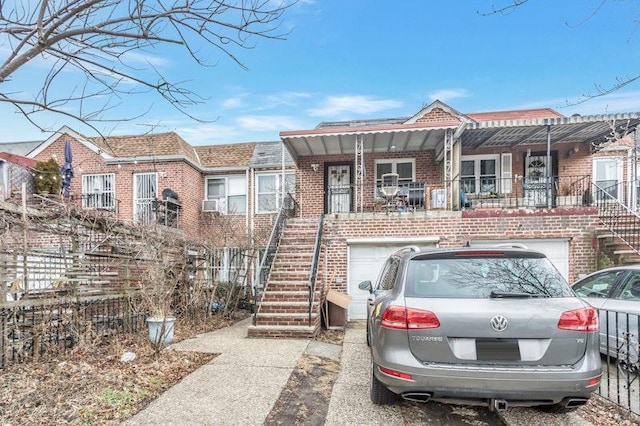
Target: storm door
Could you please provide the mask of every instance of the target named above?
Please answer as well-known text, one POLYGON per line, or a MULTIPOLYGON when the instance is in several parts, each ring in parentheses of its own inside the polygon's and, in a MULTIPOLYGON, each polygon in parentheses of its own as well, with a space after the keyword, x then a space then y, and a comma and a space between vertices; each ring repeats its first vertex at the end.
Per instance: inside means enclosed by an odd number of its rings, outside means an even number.
POLYGON ((551 205, 555 205, 555 178, 553 174, 556 171, 554 165, 557 161, 557 153, 553 151, 548 159, 546 152, 531 153, 526 155, 524 163, 525 170, 524 171, 524 197, 526 206, 537 207, 547 207, 551 200, 551 205))
POLYGON ((327 168, 327 213, 342 213, 351 211, 352 190, 351 179, 351 164, 344 164, 342 165, 329 165, 327 168))
POLYGON ((156 212, 155 208, 157 193, 157 173, 153 172, 149 173, 134 173, 134 220, 136 223, 149 224, 156 220, 156 212))

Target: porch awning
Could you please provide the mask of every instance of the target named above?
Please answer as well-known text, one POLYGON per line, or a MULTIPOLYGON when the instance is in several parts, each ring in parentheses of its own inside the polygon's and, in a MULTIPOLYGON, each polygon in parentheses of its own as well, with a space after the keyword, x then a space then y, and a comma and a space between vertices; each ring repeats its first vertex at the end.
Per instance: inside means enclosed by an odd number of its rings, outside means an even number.
POLYGON ((640 123, 640 113, 615 114, 582 116, 576 115, 569 117, 525 120, 494 121, 461 123, 454 121, 444 123, 430 124, 425 123, 343 127, 281 132, 280 137, 291 154, 296 160, 302 156, 317 156, 355 153, 356 138, 362 138, 364 153, 383 152, 396 152, 441 149, 447 128, 456 131, 464 150, 484 148, 503 148, 508 149, 520 145, 547 144, 547 131, 550 130, 551 144, 566 143, 585 143, 591 146, 605 142, 613 136, 614 129, 619 134, 631 134, 640 123))

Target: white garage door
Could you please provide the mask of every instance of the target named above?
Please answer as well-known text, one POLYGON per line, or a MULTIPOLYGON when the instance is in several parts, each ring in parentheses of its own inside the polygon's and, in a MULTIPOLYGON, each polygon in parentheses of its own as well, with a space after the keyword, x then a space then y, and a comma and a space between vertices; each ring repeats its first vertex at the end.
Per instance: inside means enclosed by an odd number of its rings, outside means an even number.
POLYGON ((507 243, 519 243, 523 244, 528 248, 542 252, 548 257, 565 279, 568 279, 569 267, 569 243, 567 239, 524 239, 520 240, 472 240, 470 243, 472 247, 485 246, 507 243))
POLYGON ((384 263, 389 255, 401 248, 411 245, 416 245, 422 248, 431 247, 435 247, 438 239, 428 239, 430 240, 399 242, 397 240, 391 241, 365 241, 348 244, 348 292, 352 299, 349 306, 348 315, 349 320, 366 319, 366 302, 369 292, 358 289, 358 284, 363 281, 368 280, 375 282, 384 263))

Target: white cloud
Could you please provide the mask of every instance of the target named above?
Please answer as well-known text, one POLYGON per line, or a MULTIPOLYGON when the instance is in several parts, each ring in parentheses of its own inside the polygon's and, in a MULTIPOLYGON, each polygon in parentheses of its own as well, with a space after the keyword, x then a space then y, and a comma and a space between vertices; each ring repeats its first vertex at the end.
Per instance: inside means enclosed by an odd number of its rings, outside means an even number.
POLYGON ((300 92, 283 92, 270 95, 264 96, 264 100, 265 106, 259 109, 267 109, 279 106, 293 106, 298 105, 299 101, 303 99, 307 99, 312 97, 312 93, 300 92))
POLYGON ((347 114, 351 115, 356 114, 370 114, 391 109, 399 108, 403 106, 403 102, 390 99, 377 99, 367 96, 352 96, 346 95, 344 96, 336 96, 328 97, 318 107, 309 109, 307 112, 312 116, 327 117, 333 117, 347 114))
POLYGON ((222 107, 229 109, 234 109, 243 106, 244 102, 245 95, 242 95, 238 96, 225 99, 222 103, 222 107))
POLYGON ((243 130, 258 132, 272 131, 277 135, 280 131, 287 130, 301 129, 305 126, 299 121, 292 117, 284 115, 249 115, 240 117, 235 120, 241 128, 243 130))
POLYGON ((121 55, 121 60, 126 63, 139 63, 150 64, 154 66, 164 66, 170 63, 167 59, 166 55, 153 54, 149 53, 139 53, 145 51, 135 51, 129 50, 121 55))
POLYGON ((564 98, 548 99, 519 105, 515 108, 553 108, 565 116, 569 116, 577 113, 582 115, 609 114, 627 112, 640 112, 640 91, 629 91, 627 92, 617 92, 604 96, 589 99, 582 95, 571 96, 564 98))
POLYGON ((456 89, 441 89, 428 95, 431 101, 439 100, 445 102, 450 101, 455 99, 469 97, 470 95, 469 91, 465 89, 458 88, 456 89))
POLYGON ((212 123, 201 123, 197 124, 192 122, 183 127, 179 127, 174 130, 177 133, 191 145, 207 145, 225 143, 239 142, 245 140, 245 136, 241 130, 234 126, 212 123))

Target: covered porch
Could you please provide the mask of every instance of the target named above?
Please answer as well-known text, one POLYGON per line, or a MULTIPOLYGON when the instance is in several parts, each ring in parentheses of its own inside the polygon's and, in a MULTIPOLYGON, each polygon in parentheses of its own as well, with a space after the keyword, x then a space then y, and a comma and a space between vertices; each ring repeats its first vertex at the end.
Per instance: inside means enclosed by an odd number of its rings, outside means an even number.
MULTIPOLYGON (((615 184, 620 185, 623 179, 628 182, 637 181, 635 146, 635 130, 640 120, 638 113, 487 121, 459 120, 441 120, 437 122, 405 123, 363 123, 351 122, 339 127, 322 127, 306 131, 281 132, 281 138, 298 165, 301 185, 305 188, 299 196, 303 214, 391 211, 400 212, 478 208, 542 208, 591 206, 593 202, 593 183, 608 178, 598 175, 594 165, 594 154, 626 138, 627 146, 618 149, 618 154, 628 158, 627 166, 615 184)), ((628 204, 637 205, 637 191, 630 182, 621 194, 626 196, 628 204)))

